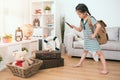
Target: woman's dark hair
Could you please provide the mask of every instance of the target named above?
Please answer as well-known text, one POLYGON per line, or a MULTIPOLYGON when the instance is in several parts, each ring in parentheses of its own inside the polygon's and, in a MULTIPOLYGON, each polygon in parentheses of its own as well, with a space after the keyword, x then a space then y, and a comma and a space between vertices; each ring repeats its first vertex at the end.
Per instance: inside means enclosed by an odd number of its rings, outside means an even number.
POLYGON ((80 11, 82 13, 86 12, 90 15, 91 15, 89 11, 87 6, 84 4, 80 3, 76 6, 76 10, 80 11))

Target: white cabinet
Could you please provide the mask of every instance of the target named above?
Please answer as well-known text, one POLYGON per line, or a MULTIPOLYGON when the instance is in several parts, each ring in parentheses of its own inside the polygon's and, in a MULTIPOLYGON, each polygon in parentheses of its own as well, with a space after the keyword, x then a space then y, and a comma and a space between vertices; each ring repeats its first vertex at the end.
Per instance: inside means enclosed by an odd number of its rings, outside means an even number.
POLYGON ((38 41, 32 41, 29 45, 29 49, 31 53, 34 51, 38 50, 38 41))
POLYGON ((12 62, 10 61, 14 61, 13 53, 19 51, 21 51, 22 45, 23 44, 13 44, 15 45, 11 45, 5 48, 6 49, 6 53, 7 53, 6 57, 9 57, 7 59, 7 63, 12 62))
POLYGON ((48 35, 55 35, 55 16, 54 12, 55 14, 54 0, 31 0, 31 7, 30 16, 31 14, 30 20, 32 21, 30 21, 32 25, 33 25, 35 29, 34 30, 33 36, 35 37, 38 36, 42 36, 42 38, 45 34, 48 35), (42 30, 43 31, 39 32, 38 31, 42 30), (36 29, 40 29, 40 30, 36 30, 36 29), (36 33, 38 34, 35 34, 36 33))
POLYGON ((38 50, 39 50, 38 44, 39 46, 38 39, 33 39, 35 40, 24 40, 19 42, 5 43, 0 43, 0 55, 2 56, 3 60, 1 64, 0 65, 0 71, 4 68, 5 68, 7 63, 14 61, 13 53, 17 51, 21 51, 22 49, 22 47, 24 47, 28 49, 27 57, 29 58, 32 57, 32 52, 38 50))
POLYGON ((21 51, 22 44, 21 46, 21 44, 18 44, 14 45, 8 46, 8 50, 9 52, 7 53, 12 54, 14 52, 21 51))

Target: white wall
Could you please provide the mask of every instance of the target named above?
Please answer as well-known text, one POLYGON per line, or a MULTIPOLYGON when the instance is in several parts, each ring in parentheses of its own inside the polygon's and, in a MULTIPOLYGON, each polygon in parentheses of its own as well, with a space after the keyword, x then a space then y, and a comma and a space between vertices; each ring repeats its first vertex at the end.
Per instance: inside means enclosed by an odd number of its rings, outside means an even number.
MULTIPOLYGON (((89 10, 92 15, 93 16, 97 19, 99 20, 100 19, 105 21, 108 27, 111 27, 120 26, 120 8, 119 10, 120 4, 119 6, 120 0, 55 0, 56 4, 56 16, 57 14, 56 21, 56 26, 57 24, 56 29, 57 29, 56 32, 58 37, 60 38, 61 34, 60 36, 60 20, 62 16, 65 16, 66 21, 67 21, 72 24, 78 26, 79 26, 80 19, 79 18, 76 13, 75 9, 76 5, 80 3, 84 3, 88 6, 89 10)), ((72 30, 68 27, 66 25, 65 30, 65 37, 66 35, 66 34, 71 33, 72 30)))
POLYGON ((78 3, 85 3, 88 7, 90 11, 91 14, 97 19, 101 19, 105 21, 107 23, 108 27, 119 26, 120 26, 120 16, 119 18, 120 14, 120 8, 119 10, 120 4, 119 6, 120 0, 61 0, 59 1, 60 3, 61 4, 57 5, 61 7, 60 11, 61 9, 61 13, 59 14, 65 14, 66 20, 71 23, 77 25, 79 25, 79 22, 80 20, 77 15, 75 11, 75 8, 78 3))
POLYGON ((8 34, 9 33, 14 35, 15 33, 15 29, 16 31, 17 27, 22 27, 24 23, 25 24, 26 24, 30 22, 30 9, 29 4, 30 6, 30 0, 0 0, 0 34, 2 34, 2 35, 6 33, 8 34))

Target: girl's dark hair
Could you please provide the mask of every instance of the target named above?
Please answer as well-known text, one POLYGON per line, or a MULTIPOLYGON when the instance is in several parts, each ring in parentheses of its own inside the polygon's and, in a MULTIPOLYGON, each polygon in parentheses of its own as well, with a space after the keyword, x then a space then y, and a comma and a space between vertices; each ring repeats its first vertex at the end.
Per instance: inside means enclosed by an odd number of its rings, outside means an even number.
POLYGON ((80 11, 82 13, 86 12, 90 15, 91 15, 89 11, 87 6, 84 4, 80 3, 76 6, 76 10, 80 11))

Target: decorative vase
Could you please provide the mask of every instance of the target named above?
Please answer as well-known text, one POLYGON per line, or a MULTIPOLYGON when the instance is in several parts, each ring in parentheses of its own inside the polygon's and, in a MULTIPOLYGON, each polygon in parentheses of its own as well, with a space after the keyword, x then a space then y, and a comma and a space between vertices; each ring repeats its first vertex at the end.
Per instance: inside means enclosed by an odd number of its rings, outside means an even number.
POLYGON ((61 43, 61 47, 60 47, 62 55, 63 54, 67 53, 66 52, 66 48, 64 43, 61 43))
POLYGON ((8 38, 8 42, 12 42, 12 38, 8 38))
POLYGON ((0 61, 0 71, 1 71, 6 68, 5 67, 4 61, 0 61))
POLYGON ((45 10, 45 14, 50 14, 51 11, 49 10, 45 10))
POLYGON ((8 43, 9 42, 8 38, 3 38, 3 43, 8 43))

